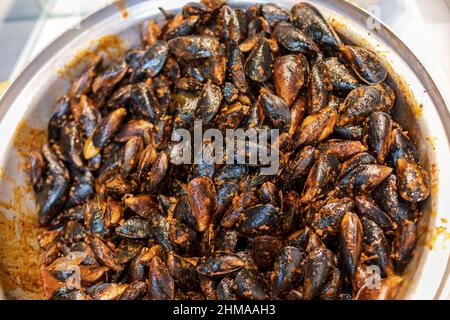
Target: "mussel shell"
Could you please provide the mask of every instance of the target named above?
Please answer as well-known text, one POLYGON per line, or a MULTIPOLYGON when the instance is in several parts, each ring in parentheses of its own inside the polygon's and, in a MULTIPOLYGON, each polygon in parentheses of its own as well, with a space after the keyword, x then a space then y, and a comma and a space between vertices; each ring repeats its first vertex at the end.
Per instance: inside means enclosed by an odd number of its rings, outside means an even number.
POLYGON ((168 45, 170 49, 170 52, 180 59, 188 60, 192 60, 211 57, 219 51, 220 44, 219 39, 211 36, 193 35, 186 36, 182 36, 174 38, 168 41, 168 45))
POLYGON ((282 22, 278 23, 274 30, 274 35, 278 42, 285 48, 290 51, 295 52, 301 53, 305 54, 309 56, 321 56, 322 54, 320 50, 314 42, 308 36, 288 22, 282 22))
POLYGON ((372 153, 377 157, 378 163, 384 163, 385 159, 388 155, 390 148, 390 143, 392 128, 392 120, 389 114, 382 112, 375 112, 369 116, 367 124, 367 144, 372 153))
POLYGON ((319 45, 324 47, 328 52, 336 52, 342 45, 341 41, 335 32, 328 24, 320 12, 312 4, 301 2, 303 3, 298 3, 291 8, 290 19, 294 25, 310 37, 319 45))
POLYGON ((345 46, 340 47, 340 55, 342 60, 349 65, 358 77, 364 82, 369 84, 373 84, 381 82, 385 80, 387 76, 387 71, 377 56, 372 52, 366 49, 360 47, 350 46, 345 46))
POLYGON ((272 52, 271 52, 268 40, 263 36, 261 36, 255 47, 253 49, 248 57, 244 67, 245 73, 248 77, 254 81, 259 82, 265 82, 272 76, 273 58, 272 52))
POLYGON ((399 158, 397 161, 397 172, 399 193, 401 197, 407 201, 415 203, 425 200, 429 196, 430 192, 430 184, 428 175, 426 171, 419 165, 404 158, 399 158))
POLYGON ((243 214, 243 217, 239 224, 239 233, 245 236, 249 236, 267 234, 273 234, 277 232, 277 227, 281 224, 281 220, 279 216, 279 210, 271 204, 264 205, 257 205, 247 209, 243 214))
POLYGON ((238 255, 229 253, 223 253, 219 252, 212 255, 204 258, 199 261, 197 268, 197 270, 200 274, 208 276, 216 276, 221 277, 228 274, 232 273, 241 269, 245 266, 245 262, 238 255))
POLYGON ((276 260, 275 265, 272 281, 273 293, 276 296, 281 297, 289 291, 299 285, 303 275, 303 268, 302 264, 305 258, 305 252, 301 249, 294 247, 286 246, 282 247, 276 260))
POLYGON ((299 54, 297 55, 286 55, 278 58, 274 65, 274 83, 277 95, 283 98, 289 108, 295 100, 302 87, 307 81, 309 69, 309 64, 305 56, 299 54))

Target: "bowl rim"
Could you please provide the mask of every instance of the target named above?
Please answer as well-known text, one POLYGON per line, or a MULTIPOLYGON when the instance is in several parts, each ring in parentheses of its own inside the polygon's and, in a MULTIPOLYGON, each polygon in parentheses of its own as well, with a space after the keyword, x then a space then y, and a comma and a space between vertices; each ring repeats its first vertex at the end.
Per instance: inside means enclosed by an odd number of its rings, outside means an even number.
MULTIPOLYGON (((302 0, 305 2, 322 5, 340 11, 344 11, 354 20, 358 23, 363 23, 369 19, 375 19, 379 25, 376 31, 376 36, 383 40, 383 42, 395 49, 396 53, 413 72, 416 77, 421 81, 436 109, 446 134, 447 143, 450 145, 450 112, 443 97, 431 76, 417 57, 393 31, 379 19, 360 7, 348 1, 336 0, 302 0)), ((34 57, 33 57, 11 82, 8 87, 0 98, 0 123, 4 120, 5 116, 13 103, 16 97, 26 86, 28 81, 51 56, 56 52, 60 51, 69 42, 81 35, 85 30, 94 27, 100 21, 112 15, 117 14, 120 9, 117 4, 113 2, 87 16, 79 22, 84 27, 81 29, 70 29, 64 32, 43 49, 34 57)), ((450 274, 450 257, 449 255, 446 265, 443 278, 442 278, 435 294, 434 299, 440 299, 450 274)), ((149 0, 128 0, 126 4, 128 8, 134 7, 149 0)), ((252 2, 267 3, 269 0, 256 1, 252 2)), ((0 300, 2 297, 2 289, 0 286, 0 300)), ((239 5, 239 1, 232 1, 239 5)), ((301 2, 301 0, 292 2, 301 2)))

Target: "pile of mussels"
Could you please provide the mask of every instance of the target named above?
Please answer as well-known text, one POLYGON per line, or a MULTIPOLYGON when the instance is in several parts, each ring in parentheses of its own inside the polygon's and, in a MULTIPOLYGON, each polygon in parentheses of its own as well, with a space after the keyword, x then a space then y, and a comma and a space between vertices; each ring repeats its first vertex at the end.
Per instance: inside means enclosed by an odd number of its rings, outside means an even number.
POLYGON ((421 215, 419 205, 430 194, 429 177, 419 163, 416 147, 390 113, 395 106, 395 94, 386 82, 387 72, 375 54, 363 48, 343 43, 318 10, 309 4, 299 2, 289 11, 272 4, 255 5, 247 8, 231 8, 220 0, 203 0, 199 3, 189 3, 176 15, 162 10, 164 22, 147 21, 141 25, 142 46, 129 50, 122 61, 107 65, 100 58, 74 82, 69 93, 60 100, 48 124, 48 142, 32 155, 29 170, 39 209, 39 220, 44 230, 39 242, 42 252, 42 274, 46 296, 53 299, 388 299, 396 296, 402 283, 402 273, 413 255, 417 240, 417 222, 421 215), (277 128, 280 133, 278 140, 271 142, 280 149, 279 172, 275 175, 261 175, 257 165, 203 163, 191 165, 176 165, 171 161, 172 131, 178 128, 192 129, 195 120, 202 120, 204 127, 221 129, 277 128))

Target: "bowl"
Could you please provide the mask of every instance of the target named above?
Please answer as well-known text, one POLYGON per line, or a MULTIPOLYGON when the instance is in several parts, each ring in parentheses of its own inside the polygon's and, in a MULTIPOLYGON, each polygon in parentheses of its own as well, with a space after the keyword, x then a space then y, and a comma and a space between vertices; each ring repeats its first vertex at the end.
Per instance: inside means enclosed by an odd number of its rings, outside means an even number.
MULTIPOLYGON (((45 140, 47 123, 57 100, 71 88, 69 80, 78 74, 95 57, 101 54, 108 60, 112 60, 139 43, 138 24, 159 14, 158 6, 176 12, 189 0, 127 0, 126 13, 123 7, 112 4, 98 11, 82 21, 78 28, 67 31, 45 49, 28 65, 11 85, 0 101, 0 190, 0 297, 10 299, 39 299, 44 297, 40 275, 39 250, 37 239, 40 232, 33 192, 24 169, 30 151, 40 146, 45 140)), ((422 205, 423 217, 419 225, 419 244, 414 257, 404 274, 405 280, 398 298, 403 299, 433 299, 448 298, 450 265, 449 257, 450 249, 444 242, 450 238, 447 228, 446 212, 450 210, 450 197, 445 195, 445 183, 450 180, 450 170, 445 168, 450 161, 449 139, 450 135, 450 116, 443 99, 427 72, 411 51, 387 27, 364 11, 348 2, 337 0, 317 0, 313 2, 343 39, 378 53, 389 71, 388 82, 396 92, 397 99, 395 117, 409 132, 412 138, 419 146, 421 163, 431 172, 432 196, 422 205)), ((274 0, 270 2, 289 9, 298 1, 290 0, 274 0)), ((257 1, 231 1, 227 3, 232 6, 249 6, 257 1)))

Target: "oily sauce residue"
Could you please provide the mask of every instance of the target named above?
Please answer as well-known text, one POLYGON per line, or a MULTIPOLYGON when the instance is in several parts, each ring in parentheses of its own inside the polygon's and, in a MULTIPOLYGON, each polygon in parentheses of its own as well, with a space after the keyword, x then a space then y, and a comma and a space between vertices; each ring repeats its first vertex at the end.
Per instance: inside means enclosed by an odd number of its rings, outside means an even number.
POLYGON ((19 186, 15 186, 13 191, 11 200, 7 202, 0 201, 0 239, 1 243, 0 250, 0 284, 7 299, 38 299, 43 298, 42 284, 40 275, 39 252, 37 241, 40 231, 35 211, 23 206, 23 199, 30 193, 23 187, 19 186))
POLYGON ((86 49, 78 50, 70 62, 66 64, 63 68, 57 71, 58 76, 71 80, 77 77, 90 66, 100 57, 103 57, 105 60, 114 61, 122 58, 126 50, 119 35, 110 34, 112 35, 106 35, 90 42, 86 49))
MULTIPOLYGON (((3 194, 7 194, 0 203, 0 284, 7 299, 38 299, 43 298, 39 259, 40 251, 37 241, 40 231, 33 199, 31 204, 29 195, 33 195, 31 184, 27 179, 20 181, 18 177, 10 175, 5 168, 0 168, 0 184, 3 194)), ((32 128, 24 121, 20 121, 15 131, 12 142, 14 149, 18 154, 18 170, 24 173, 26 161, 31 151, 45 142, 46 138, 45 130, 32 128)))
POLYGON ((445 250, 447 249, 446 243, 450 240, 450 231, 448 231, 447 227, 443 226, 439 226, 432 228, 426 226, 422 226, 419 230, 419 234, 423 234, 427 235, 418 243, 426 247, 430 250, 436 249, 437 242, 438 243, 442 244, 442 249, 445 250))
POLYGON ((22 159, 27 159, 32 151, 34 151, 38 146, 42 146, 46 141, 46 131, 42 129, 38 129, 32 128, 23 120, 21 120, 18 125, 14 134, 13 139, 13 145, 17 152, 18 152, 22 159))
POLYGON ((126 8, 126 0, 116 0, 115 2, 119 8, 119 9, 121 13, 121 17, 124 19, 128 18, 129 16, 129 14, 126 8))

